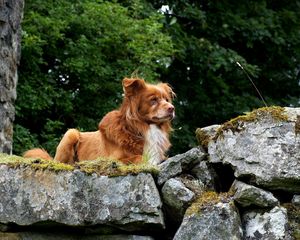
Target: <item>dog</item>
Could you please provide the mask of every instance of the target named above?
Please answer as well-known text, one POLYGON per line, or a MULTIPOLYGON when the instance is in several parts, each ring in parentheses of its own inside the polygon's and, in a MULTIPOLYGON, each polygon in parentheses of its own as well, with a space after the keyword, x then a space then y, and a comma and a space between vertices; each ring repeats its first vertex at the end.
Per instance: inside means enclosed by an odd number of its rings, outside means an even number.
MULTIPOLYGON (((73 164, 78 161, 93 160, 100 157, 116 159, 126 164, 137 164, 146 159, 151 165, 157 165, 165 159, 165 154, 170 147, 169 135, 171 130, 171 121, 175 116, 175 109, 172 103, 175 94, 170 86, 166 83, 150 84, 139 78, 126 78, 122 80, 124 95, 123 101, 119 109, 107 113, 100 122, 98 126, 98 130, 93 132, 81 132, 75 129, 69 129, 64 135, 56 149, 54 160, 68 164, 73 164)), ((36 148, 25 152, 24 157, 33 158, 52 159, 52 157, 43 149, 36 148)))

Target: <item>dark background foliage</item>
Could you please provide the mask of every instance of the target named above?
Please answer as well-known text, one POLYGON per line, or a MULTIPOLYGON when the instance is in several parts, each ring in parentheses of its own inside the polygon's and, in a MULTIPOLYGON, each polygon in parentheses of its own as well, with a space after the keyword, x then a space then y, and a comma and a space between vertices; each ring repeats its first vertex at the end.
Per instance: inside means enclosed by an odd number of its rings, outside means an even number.
POLYGON ((18 94, 16 105, 17 115, 15 124, 14 143, 14 152, 19 155, 25 150, 34 146, 41 146, 53 153, 60 138, 67 128, 75 127, 85 131, 93 131, 104 114, 118 106, 122 97, 121 81, 125 76, 138 75, 150 81, 160 80, 171 84, 177 95, 175 103, 177 115, 172 136, 173 147, 170 154, 183 152, 196 144, 194 134, 196 128, 223 122, 242 113, 264 105, 248 78, 235 62, 241 63, 263 95, 268 105, 299 106, 300 54, 300 1, 262 1, 197 1, 187 0, 167 1, 125 0, 121 1, 67 0, 28 0, 26 3, 23 24, 22 57, 19 73, 18 94))

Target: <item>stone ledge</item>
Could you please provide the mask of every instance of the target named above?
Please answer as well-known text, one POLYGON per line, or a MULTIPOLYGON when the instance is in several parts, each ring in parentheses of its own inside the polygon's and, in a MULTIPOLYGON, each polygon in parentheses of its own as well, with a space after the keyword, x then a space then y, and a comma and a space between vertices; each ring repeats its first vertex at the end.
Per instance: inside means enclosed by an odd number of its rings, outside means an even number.
POLYGON ((6 165, 0 165, 0 194, 1 198, 0 209, 0 223, 5 224, 13 223, 22 226, 28 226, 39 223, 46 222, 52 222, 58 224, 62 224, 73 227, 95 226, 99 225, 112 227, 130 232, 133 231, 152 231, 164 229, 164 221, 161 209, 162 205, 160 197, 154 181, 152 175, 147 173, 141 173, 135 176, 131 175, 119 177, 98 176, 97 174, 87 174, 78 170, 68 171, 55 171, 35 169, 21 165, 16 168, 6 165))

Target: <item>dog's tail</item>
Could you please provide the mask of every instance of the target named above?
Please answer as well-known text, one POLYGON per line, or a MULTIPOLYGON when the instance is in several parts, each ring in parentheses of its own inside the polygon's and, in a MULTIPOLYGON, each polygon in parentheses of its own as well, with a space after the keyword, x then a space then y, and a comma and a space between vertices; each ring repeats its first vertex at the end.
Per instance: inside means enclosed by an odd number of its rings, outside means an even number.
POLYGON ((35 148, 30 150, 29 150, 24 153, 23 156, 23 157, 28 158, 39 158, 47 160, 52 160, 54 159, 50 156, 46 150, 39 148, 35 148))

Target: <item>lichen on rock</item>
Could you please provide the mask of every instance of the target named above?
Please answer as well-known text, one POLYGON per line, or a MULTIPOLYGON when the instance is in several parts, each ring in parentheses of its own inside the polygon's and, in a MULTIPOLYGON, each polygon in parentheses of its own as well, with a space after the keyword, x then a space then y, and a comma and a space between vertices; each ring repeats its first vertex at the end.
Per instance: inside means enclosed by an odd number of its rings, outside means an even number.
MULTIPOLYGON (((0 155, 0 231, 10 231, 11 226, 27 226, 26 231, 33 226, 44 226, 47 232, 58 226, 99 234, 124 234, 124 239, 170 239, 174 236, 174 240, 195 239, 227 240, 238 239, 300 239, 299 223, 300 159, 300 147, 299 124, 300 108, 287 108, 274 107, 259 109, 243 117, 239 117, 219 127, 211 126, 202 129, 208 144, 206 152, 201 145, 184 153, 171 157, 155 168, 147 164, 125 165, 113 159, 101 159, 79 162, 72 166, 40 159, 26 159, 16 156, 0 155), (282 204, 278 200, 289 203, 282 204)), ((18 237, 23 240, 23 234, 9 232, 1 235, 18 237)), ((37 236, 35 231, 29 236, 37 236)))
POLYGON ((200 146, 202 146, 207 152, 209 142, 212 140, 216 133, 216 132, 220 127, 220 125, 214 125, 210 126, 202 128, 197 128, 195 134, 196 132, 196 138, 200 146))
POLYGON ((243 207, 255 206, 260 207, 273 207, 279 204, 278 198, 277 200, 272 193, 256 187, 251 185, 246 184, 240 181, 235 180, 235 181, 232 186, 232 191, 234 191, 234 194, 233 199, 237 202, 243 207))
POLYGON ((254 110, 251 112, 246 113, 245 115, 241 115, 228 121, 223 124, 218 128, 215 136, 214 137, 214 141, 218 138, 223 136, 223 132, 229 130, 233 132, 239 132, 243 130, 244 128, 244 123, 247 123, 260 121, 266 119, 271 119, 274 121, 288 121, 288 116, 285 112, 285 108, 277 106, 272 106, 270 107, 265 107, 254 110))
POLYGON ((207 192, 198 198, 187 211, 184 218, 182 223, 175 235, 173 240, 203 240, 207 239, 216 240, 223 240, 242 239, 242 230, 240 218, 238 211, 234 204, 230 199, 227 194, 219 194, 212 192, 207 192))
POLYGON ((185 153, 177 155, 168 159, 160 165, 160 170, 157 178, 157 182, 160 186, 161 185, 169 179, 177 176, 188 171, 189 171, 202 161, 206 156, 206 154, 201 148, 197 147, 195 147, 185 153))
POLYGON ((17 96, 17 88, 18 76, 17 67, 19 63, 21 55, 21 22, 23 14, 24 0, 13 1, 11 0, 6 0, 4 1, 0 1, 0 63, 0 152, 10 153, 12 152, 13 132, 13 123, 15 116, 14 102, 17 96))
POLYGON ((262 212, 261 210, 255 211, 254 210, 246 212, 243 216, 244 230, 244 237, 247 239, 272 239, 277 240, 288 239, 292 239, 289 232, 288 225, 288 220, 287 211, 285 208, 276 206, 268 212, 262 212))
POLYGON ((193 200, 195 196, 195 193, 186 187, 183 182, 179 178, 175 179, 176 178, 172 178, 168 180, 167 180, 163 186, 161 191, 164 204, 165 204, 165 208, 168 216, 172 222, 179 223, 182 221, 185 211, 190 204, 193 200))
POLYGON ((29 159, 27 163, 18 158, 19 162, 12 165, 11 158, 7 158, 11 160, 0 164, 0 190, 1 194, 0 213, 0 223, 5 224, 12 223, 23 226, 30 226, 34 224, 45 222, 59 224, 76 227, 87 226, 98 226, 111 227, 128 231, 128 232, 145 230, 147 232, 150 225, 152 230, 164 229, 164 223, 161 200, 153 178, 151 174, 143 173, 118 177, 100 176, 95 173, 86 174, 78 169, 60 169, 53 172, 53 167, 43 166, 43 163, 32 163, 35 160, 29 159), (36 165, 41 164, 42 168, 33 167, 36 165))
POLYGON ((300 165, 298 164, 300 160, 300 138, 295 132, 295 126, 297 117, 300 113, 300 108, 295 109, 287 108, 274 107, 259 109, 243 117, 239 117, 226 124, 221 127, 220 134, 216 136, 215 141, 210 141, 208 148, 209 160, 212 163, 218 163, 229 164, 234 170, 235 177, 239 178, 248 179, 248 183, 257 185, 267 189, 276 190, 282 190, 296 193, 300 191, 300 165))
POLYGON ((291 232, 291 234, 294 238, 295 240, 299 240, 300 238, 300 205, 299 205, 292 203, 287 203, 283 204, 283 206, 287 211, 289 227, 291 232))

